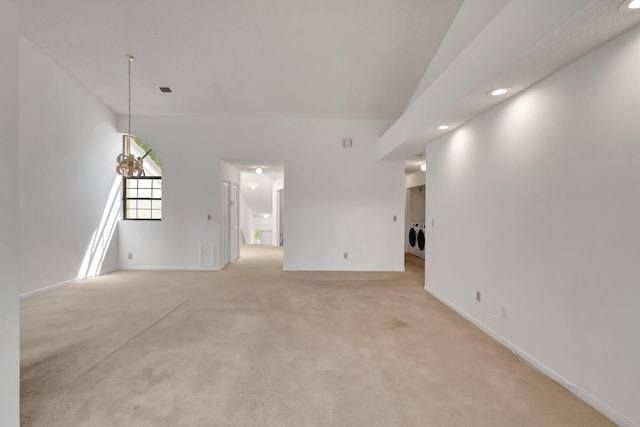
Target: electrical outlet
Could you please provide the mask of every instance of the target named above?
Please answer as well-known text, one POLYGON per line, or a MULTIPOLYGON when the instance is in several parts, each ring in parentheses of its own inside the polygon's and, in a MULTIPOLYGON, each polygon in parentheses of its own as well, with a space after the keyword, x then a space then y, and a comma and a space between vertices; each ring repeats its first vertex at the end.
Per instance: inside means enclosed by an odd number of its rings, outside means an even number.
POLYGON ((212 215, 210 214, 207 215, 207 220, 211 221, 212 219, 212 215))
POLYGON ((133 255, 132 253, 128 253, 128 258, 129 260, 133 259, 133 255))
POLYGON ((348 254, 346 251, 343 255, 344 260, 345 259, 348 259, 348 254))
POLYGON ((481 294, 479 290, 477 291, 476 292, 476 301, 479 302, 481 301, 481 294))

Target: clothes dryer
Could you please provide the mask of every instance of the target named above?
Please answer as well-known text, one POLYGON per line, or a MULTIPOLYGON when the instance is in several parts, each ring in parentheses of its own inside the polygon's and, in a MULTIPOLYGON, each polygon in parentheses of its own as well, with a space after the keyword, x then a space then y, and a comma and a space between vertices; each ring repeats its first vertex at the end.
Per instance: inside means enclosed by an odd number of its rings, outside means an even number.
POLYGON ((415 255, 423 259, 425 259, 426 235, 426 225, 420 223, 416 235, 416 250, 415 255))

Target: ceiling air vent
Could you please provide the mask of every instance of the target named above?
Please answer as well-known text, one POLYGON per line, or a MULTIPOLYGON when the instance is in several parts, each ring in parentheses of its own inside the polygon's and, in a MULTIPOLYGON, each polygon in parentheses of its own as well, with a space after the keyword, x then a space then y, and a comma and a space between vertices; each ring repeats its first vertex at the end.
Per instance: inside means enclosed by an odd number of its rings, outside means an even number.
POLYGON ((159 87, 157 88, 161 91, 159 92, 166 93, 172 93, 172 89, 169 87, 159 87))

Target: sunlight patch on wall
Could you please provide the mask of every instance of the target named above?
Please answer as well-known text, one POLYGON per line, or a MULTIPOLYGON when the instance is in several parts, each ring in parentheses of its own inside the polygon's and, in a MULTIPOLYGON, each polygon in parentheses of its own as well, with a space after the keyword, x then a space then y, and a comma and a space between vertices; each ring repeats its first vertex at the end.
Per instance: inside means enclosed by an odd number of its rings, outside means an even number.
POLYGON ((122 178, 117 176, 114 181, 109 195, 99 224, 94 232, 89 244, 78 274, 78 278, 92 277, 99 275, 111 241, 116 228, 122 205, 120 194, 122 178))

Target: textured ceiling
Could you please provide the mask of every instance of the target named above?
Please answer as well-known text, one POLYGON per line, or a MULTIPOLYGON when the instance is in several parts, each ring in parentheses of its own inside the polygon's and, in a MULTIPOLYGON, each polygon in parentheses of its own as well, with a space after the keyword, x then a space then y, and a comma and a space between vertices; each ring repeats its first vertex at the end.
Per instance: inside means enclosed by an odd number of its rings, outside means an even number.
POLYGON ((125 113, 127 109, 127 68, 125 53, 136 56, 133 66, 133 113, 147 115, 209 113, 241 115, 396 118, 403 112, 463 0, 183 0, 16 0, 20 7, 22 32, 44 50, 116 112, 125 113), (156 86, 170 86, 175 93, 162 96, 156 86))

